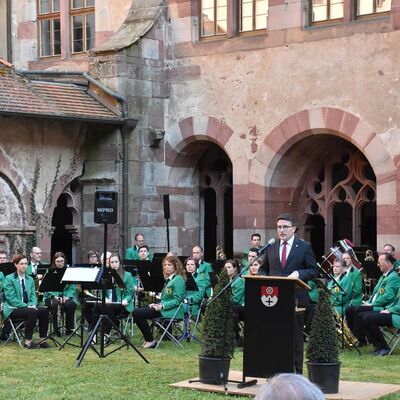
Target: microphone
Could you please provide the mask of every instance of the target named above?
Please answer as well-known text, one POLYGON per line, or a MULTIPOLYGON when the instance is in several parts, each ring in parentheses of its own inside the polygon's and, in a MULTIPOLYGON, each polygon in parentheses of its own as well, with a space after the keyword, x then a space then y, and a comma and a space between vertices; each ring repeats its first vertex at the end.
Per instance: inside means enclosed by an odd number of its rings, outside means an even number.
POLYGON ((266 251, 268 247, 275 243, 275 238, 271 238, 268 242, 267 244, 262 247, 258 249, 257 254, 260 255, 264 253, 266 252, 264 251, 266 251))

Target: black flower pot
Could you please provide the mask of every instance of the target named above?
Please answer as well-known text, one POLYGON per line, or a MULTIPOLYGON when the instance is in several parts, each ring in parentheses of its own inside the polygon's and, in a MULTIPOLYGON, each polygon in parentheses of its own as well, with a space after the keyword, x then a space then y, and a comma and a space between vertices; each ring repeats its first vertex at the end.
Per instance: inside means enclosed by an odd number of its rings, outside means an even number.
POLYGON ((220 385, 226 383, 228 379, 229 373, 230 364, 231 358, 214 358, 199 356, 199 380, 203 383, 207 384, 220 385))
POLYGON ((308 378, 310 381, 320 387, 321 391, 326 394, 338 393, 339 387, 340 363, 325 363, 307 362, 308 378))

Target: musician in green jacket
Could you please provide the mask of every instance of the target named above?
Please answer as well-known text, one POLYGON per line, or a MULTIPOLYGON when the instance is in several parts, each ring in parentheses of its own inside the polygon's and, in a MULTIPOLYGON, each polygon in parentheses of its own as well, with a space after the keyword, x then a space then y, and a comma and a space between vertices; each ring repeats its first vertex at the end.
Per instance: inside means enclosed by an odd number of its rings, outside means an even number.
POLYGON ((390 254, 382 253, 378 259, 378 266, 382 273, 382 275, 377 284, 370 298, 360 306, 357 307, 351 306, 347 309, 346 314, 347 323, 353 333, 358 338, 359 344, 357 345, 362 346, 367 344, 363 328, 364 324, 363 319, 367 317, 368 313, 375 311, 379 311, 387 307, 392 304, 400 287, 400 279, 393 267, 395 260, 390 254))
POLYGON ((211 264, 205 261, 204 262, 203 256, 204 256, 203 252, 203 248, 199 245, 195 245, 192 250, 192 257, 193 257, 198 261, 199 265, 198 270, 197 272, 201 274, 204 272, 208 273, 213 272, 213 268, 211 264))
POLYGON ((195 291, 186 291, 186 295, 187 303, 190 308, 190 314, 193 316, 197 316, 200 309, 201 304, 206 295, 206 289, 209 285, 209 281, 197 272, 198 265, 198 261, 192 257, 188 257, 185 261, 184 265, 187 275, 192 275, 195 282, 199 290, 195 291))
POLYGON ((352 297, 350 301, 350 305, 354 306, 358 306, 362 304, 362 300, 363 294, 362 290, 363 288, 363 277, 361 272, 354 266, 352 261, 351 254, 347 252, 342 253, 342 258, 346 264, 346 274, 350 279, 352 283, 352 297))
MULTIPOLYGON (((118 326, 118 319, 125 316, 134 311, 135 285, 137 287, 137 279, 129 272, 125 270, 120 257, 118 254, 111 254, 109 258, 109 266, 107 267, 117 271, 121 279, 125 283, 125 288, 121 289, 115 282, 113 289, 106 289, 105 310, 105 314, 108 315, 109 319, 105 319, 104 329, 106 336, 106 343, 112 328, 111 320, 114 325, 118 326)), ((101 304, 99 304, 93 309, 94 317, 93 319, 89 314, 89 319, 92 329, 97 321, 98 317, 101 313, 101 304)))
POLYGON ((393 303, 380 311, 373 311, 367 314, 367 315, 363 320, 363 329, 368 340, 368 341, 374 345, 374 350, 372 354, 379 356, 387 356, 390 352, 390 348, 388 345, 380 328, 382 326, 388 326, 398 328, 400 328, 400 288, 393 303))
POLYGON ((353 285, 351 280, 345 272, 345 263, 343 259, 335 259, 333 263, 333 273, 335 280, 339 283, 340 287, 332 280, 328 282, 327 288, 331 292, 330 299, 331 304, 335 307, 336 312, 341 316, 345 314, 346 311, 350 304, 352 297, 352 291, 353 285))
MULTIPOLYGON (((37 299, 35 291, 35 286, 33 278, 26 274, 28 263, 26 256, 19 254, 13 257, 13 262, 16 268, 16 272, 5 277, 4 282, 4 291, 5 301, 3 304, 3 315, 5 319, 10 318, 13 320, 17 319, 21 319, 25 320, 25 347, 29 349, 36 348, 32 340, 33 332, 37 321, 39 321, 39 328, 40 340, 46 339, 47 333, 49 316, 47 308, 37 307, 37 299)), ((45 341, 40 344, 40 348, 48 348, 48 344, 45 341)))
POLYGON ((5 276, 4 278, 4 274, 0 271, 0 293, 2 290, 3 283, 5 276))
POLYGON ((176 255, 170 254, 163 259, 163 273, 166 280, 164 287, 161 294, 161 299, 160 303, 154 303, 150 304, 146 307, 142 307, 135 310, 134 315, 134 320, 142 333, 145 341, 143 345, 144 348, 155 348, 156 342, 149 326, 147 320, 161 317, 183 319, 184 313, 182 302, 185 291, 185 286, 186 274, 182 264, 176 255))
MULTIPOLYGON (((65 314, 66 335, 70 335, 74 329, 75 319, 75 311, 78 303, 77 292, 77 286, 74 284, 66 284, 61 292, 45 292, 43 295, 43 302, 49 309, 52 315, 53 328, 57 336, 61 336, 62 332, 61 331, 63 315, 65 314)), ((65 254, 61 252, 56 252, 53 257, 52 262, 52 268, 47 272, 50 274, 58 273, 59 277, 60 282, 64 274, 67 262, 65 254)))
MULTIPOLYGON (((125 260, 139 260, 143 259, 139 256, 139 248, 144 245, 145 241, 144 239, 144 235, 141 233, 137 233, 135 236, 135 242, 134 246, 131 247, 126 249, 125 258, 125 260)), ((152 261, 153 257, 153 256, 149 251, 148 253, 148 260, 152 261)))

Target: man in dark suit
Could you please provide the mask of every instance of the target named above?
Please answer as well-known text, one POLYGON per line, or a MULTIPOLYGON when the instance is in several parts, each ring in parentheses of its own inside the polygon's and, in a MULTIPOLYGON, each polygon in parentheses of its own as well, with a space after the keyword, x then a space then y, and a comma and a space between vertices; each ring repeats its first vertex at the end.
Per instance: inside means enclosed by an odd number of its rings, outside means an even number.
MULTIPOLYGON (((259 271, 259 275, 278 276, 297 278, 305 282, 317 276, 316 261, 314 253, 310 243, 296 237, 296 221, 294 215, 287 213, 279 215, 276 221, 278 240, 267 248, 265 260, 259 271)), ((302 373, 303 365, 303 350, 304 346, 303 339, 303 318, 298 315, 295 331, 295 369, 297 373, 302 373)), ((298 307, 305 308, 309 305, 310 300, 306 289, 296 289, 296 296, 298 307)))

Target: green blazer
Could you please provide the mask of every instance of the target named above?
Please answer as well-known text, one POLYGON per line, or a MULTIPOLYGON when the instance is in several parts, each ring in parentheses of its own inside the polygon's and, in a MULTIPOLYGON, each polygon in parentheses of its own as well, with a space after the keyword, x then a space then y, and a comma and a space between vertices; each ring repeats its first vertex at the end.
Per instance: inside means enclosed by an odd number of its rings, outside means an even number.
POLYGON ((187 291, 186 293, 186 297, 190 304, 192 304, 191 312, 192 316, 197 316, 200 308, 201 302, 204 297, 206 293, 206 289, 208 286, 208 281, 201 275, 197 273, 193 275, 195 281, 199 289, 198 291, 187 291))
POLYGON ((204 272, 211 273, 209 272, 213 272, 213 269, 211 264, 203 260, 203 261, 200 262, 197 272, 200 274, 204 272))
POLYGON ((2 291, 2 287, 4 279, 4 275, 0 270, 0 291, 2 291))
POLYGON ((312 280, 308 280, 307 283, 308 287, 309 285, 311 289, 308 293, 310 300, 314 303, 316 303, 318 300, 319 295, 318 290, 317 284, 312 280))
POLYGON ((353 295, 352 291, 353 285, 351 280, 349 276, 344 273, 339 279, 339 283, 344 290, 343 292, 332 280, 328 283, 327 287, 331 293, 330 300, 331 304, 332 304, 339 315, 344 315, 344 314, 349 306, 353 295), (343 303, 343 309, 341 308, 343 303))
POLYGON ((397 328, 400 328, 400 289, 399 289, 395 300, 393 304, 387 308, 391 314, 392 318, 392 325, 397 328))
POLYGON ((43 295, 43 303, 47 300, 51 300, 52 298, 57 296, 61 297, 63 295, 64 297, 68 297, 73 300, 76 304, 79 304, 78 297, 77 285, 75 284, 67 284, 64 288, 63 292, 45 292, 43 295))
POLYGON ((232 303, 235 305, 244 305, 244 297, 245 283, 243 278, 239 277, 239 278, 235 280, 231 287, 232 295, 232 303))
MULTIPOLYGON (((177 309, 180 305, 184 294, 186 286, 185 281, 181 275, 175 275, 168 282, 164 287, 161 294, 161 302, 162 306, 161 313, 163 317, 168 318, 172 318, 175 313, 177 309)), ((181 306, 180 309, 175 318, 182 319, 184 316, 184 310, 181 306)))
POLYGON ((398 291, 400 287, 400 278, 393 268, 386 276, 382 275, 379 279, 369 299, 368 298, 368 303, 372 305, 375 311, 381 310, 385 308, 389 305, 393 303, 396 298, 398 291))
MULTIPOLYGON (((121 302, 126 299, 128 303, 125 307, 127 312, 132 312, 135 307, 134 301, 135 295, 135 291, 134 287, 138 285, 137 280, 130 272, 125 271, 124 276, 124 281, 126 288, 122 289, 118 287, 116 289, 117 302, 121 302)), ((111 300, 111 289, 106 292, 106 297, 111 300)))
POLYGON ((4 280, 4 291, 5 301, 3 304, 3 311, 4 319, 8 318, 13 311, 18 308, 23 308, 29 306, 37 306, 37 299, 35 291, 35 286, 34 279, 28 275, 25 275, 25 284, 28 297, 28 303, 24 303, 22 299, 23 296, 21 287, 20 280, 17 273, 12 273, 14 274, 7 275, 4 280))
POLYGON ((352 298, 350 302, 350 305, 352 305, 356 306, 361 305, 362 301, 362 296, 363 278, 361 273, 358 269, 353 266, 351 266, 350 271, 348 275, 352 283, 352 298))
MULTIPOLYGON (((140 258, 138 254, 138 248, 135 246, 134 246, 130 248, 127 248, 124 259, 129 260, 140 260, 140 258)), ((152 261, 153 260, 153 256, 149 251, 148 260, 152 261)))

